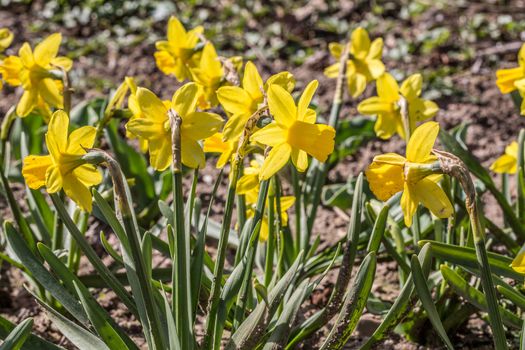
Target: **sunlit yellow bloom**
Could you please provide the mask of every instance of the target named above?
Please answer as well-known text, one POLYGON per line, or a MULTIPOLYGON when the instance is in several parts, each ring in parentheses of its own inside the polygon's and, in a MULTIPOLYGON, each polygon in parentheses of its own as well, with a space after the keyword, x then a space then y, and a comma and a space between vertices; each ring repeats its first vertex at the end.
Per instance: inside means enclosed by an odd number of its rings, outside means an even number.
POLYGON ((287 72, 284 72, 274 75, 268 79, 267 83, 263 85, 263 81, 255 65, 250 61, 246 63, 242 83, 242 87, 232 86, 226 86, 222 87, 217 90, 217 96, 219 101, 225 110, 230 114, 229 118, 224 127, 223 133, 226 140, 235 139, 240 137, 247 121, 258 109, 264 101, 264 94, 267 90, 268 86, 272 84, 278 84, 290 92, 293 90, 295 83, 294 76, 287 72))
POLYGON ((491 165, 490 169, 497 173, 505 173, 512 174, 516 173, 517 169, 518 147, 518 143, 515 141, 508 145, 505 149, 505 153, 500 157, 491 165))
POLYGON ((262 167, 260 175, 261 180, 268 179, 284 166, 290 158, 298 171, 304 172, 308 166, 308 154, 322 162, 326 161, 327 157, 333 152, 335 131, 330 125, 315 124, 316 120, 316 113, 308 107, 319 83, 315 80, 308 84, 296 105, 290 93, 277 84, 271 84, 268 88, 268 104, 270 112, 274 118, 274 122, 257 131, 252 135, 251 140, 272 147, 262 167))
POLYGON ((46 144, 50 155, 44 156, 29 155, 24 160, 22 173, 28 186, 32 189, 38 189, 44 185, 48 193, 55 193, 63 189, 68 197, 75 201, 80 208, 90 212, 92 208, 92 197, 89 188, 100 183, 102 179, 102 175, 94 165, 86 164, 81 158, 86 153, 85 148, 91 148, 95 140, 96 129, 88 125, 77 129, 68 135, 69 119, 65 112, 58 110, 51 117, 46 135, 46 144))
MULTIPOLYGON (((367 31, 360 27, 352 31, 351 40, 349 44, 350 58, 347 62, 346 75, 349 91, 352 97, 356 98, 362 94, 366 87, 367 83, 376 79, 382 75, 385 71, 385 67, 381 60, 383 44, 383 40, 378 38, 371 42, 367 31)), ((343 45, 336 43, 329 43, 330 54, 335 58, 339 59, 343 50, 343 45)), ((330 78, 337 78, 339 70, 339 63, 335 63, 325 69, 324 74, 330 78)))
POLYGON ((422 85, 422 76, 418 74, 411 75, 403 82, 400 89, 394 78, 390 74, 386 73, 376 80, 378 95, 367 99, 361 102, 358 106, 358 111, 363 114, 368 115, 377 115, 377 120, 374 128, 377 136, 383 139, 387 139, 397 132, 401 137, 405 138, 405 131, 401 113, 400 101, 402 96, 406 100, 408 107, 408 113, 411 132, 415 129, 416 123, 433 117, 438 111, 438 106, 432 101, 420 98, 422 85))
POLYGON ((199 37, 203 32, 203 27, 199 26, 187 32, 181 23, 176 17, 172 16, 169 20, 167 30, 167 41, 160 41, 156 42, 156 46, 157 50, 154 54, 158 68, 166 75, 173 75, 181 82, 186 79, 190 79, 191 75, 188 66, 194 65, 193 56, 195 48, 199 41, 199 37))
MULTIPOLYGON (((284 228, 288 225, 288 219, 287 210, 292 207, 295 202, 295 196, 284 196, 280 198, 280 211, 281 223, 284 228)), ((270 223, 268 217, 268 212, 269 204, 267 201, 263 217, 261 221, 261 226, 259 236, 259 240, 263 242, 267 241, 269 234, 269 225, 274 223, 270 223)), ((258 188, 255 189, 246 193, 246 204, 253 206, 256 204, 258 195, 258 188)), ((249 218, 254 216, 254 211, 251 207, 247 211, 247 217, 249 218)), ((274 212, 277 217, 277 203, 274 203, 274 212)))
POLYGON ((446 194, 439 186, 440 175, 431 175, 417 167, 424 164, 434 163, 437 159, 431 152, 439 131, 439 124, 435 122, 428 122, 418 127, 414 132, 407 145, 406 158, 393 152, 376 156, 366 171, 366 176, 372 191, 378 199, 385 201, 398 192, 403 191, 401 199, 401 205, 404 215, 405 226, 412 226, 412 217, 416 211, 418 204, 421 203, 431 211, 436 217, 443 218, 451 216, 453 212, 453 208, 446 194))
POLYGON ((207 42, 203 48, 201 57, 198 66, 190 69, 192 74, 193 80, 198 84, 200 91, 198 104, 201 109, 204 109, 216 106, 218 101, 216 92, 222 82, 224 74, 223 68, 212 42, 207 42))
POLYGON ((220 116, 212 113, 195 111, 197 102, 198 86, 193 83, 188 83, 177 90, 173 96, 169 108, 150 90, 138 87, 136 94, 137 101, 143 114, 142 118, 134 118, 127 123, 127 128, 131 133, 147 140, 150 157, 150 162, 153 168, 160 171, 165 170, 172 163, 172 154, 171 129, 167 109, 172 108, 182 119, 181 132, 181 147, 182 163, 191 168, 203 167, 205 163, 204 153, 199 141, 211 136, 219 130, 223 122, 220 116))
POLYGON ((23 68, 22 60, 17 56, 7 56, 0 64, 0 72, 4 81, 10 85, 17 86, 21 85, 20 77, 20 73, 23 68))
POLYGON ((515 82, 516 82, 525 78, 525 44, 523 44, 519 51, 517 58, 519 66, 514 68, 506 69, 501 69, 496 72, 496 76, 497 78, 496 83, 498 87, 503 94, 510 93, 516 89, 515 82))
POLYGON ((517 272, 521 274, 525 274, 525 250, 518 254, 512 262, 510 266, 517 272))
POLYGON ((216 133, 204 140, 203 148, 205 153, 219 153, 220 155, 216 165, 217 169, 223 168, 228 162, 230 160, 237 145, 237 142, 233 141, 223 141, 223 133, 216 133))
POLYGON ((38 105, 38 98, 41 97, 46 103, 52 107, 63 108, 63 97, 55 82, 55 79, 51 71, 59 67, 67 71, 72 68, 72 61, 65 57, 61 57, 57 56, 59 48, 62 38, 60 33, 56 33, 49 36, 36 46, 34 52, 28 43, 24 43, 19 51, 19 56, 22 66, 19 75, 19 79, 24 90, 24 92, 17 106, 16 113, 22 117, 26 116, 38 105))
POLYGON ((7 49, 11 44, 13 40, 14 36, 12 32, 7 28, 0 28, 0 53, 1 53, 7 49))
POLYGON ((240 195, 246 194, 257 189, 259 185, 259 176, 261 168, 263 161, 262 156, 255 155, 255 159, 251 160, 249 167, 244 168, 243 175, 239 178, 236 189, 236 193, 240 195))

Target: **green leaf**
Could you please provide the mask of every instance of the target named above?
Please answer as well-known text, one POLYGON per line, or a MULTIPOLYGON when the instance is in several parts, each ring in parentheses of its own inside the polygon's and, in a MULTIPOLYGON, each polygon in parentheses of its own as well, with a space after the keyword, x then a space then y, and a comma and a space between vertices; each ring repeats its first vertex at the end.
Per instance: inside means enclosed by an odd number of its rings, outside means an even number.
POLYGON ((69 313, 79 321, 84 324, 88 324, 88 319, 84 311, 78 302, 55 278, 33 254, 29 249, 19 233, 14 228, 10 222, 5 222, 4 227, 5 234, 11 248, 16 254, 19 259, 32 274, 32 277, 36 279, 41 285, 67 309, 69 313))
MULTIPOLYGON (((29 334, 28 338, 26 340, 21 348, 23 350, 64 350, 64 348, 53 344, 33 334, 29 334)), ((15 325, 6 319, 0 316, 0 339, 6 339, 9 335, 15 328, 15 325)))
MULTIPOLYGON (((488 309, 487 302, 484 294, 472 286, 456 272, 446 265, 442 265, 440 268, 443 277, 452 288, 461 296, 475 306, 487 313, 488 309)), ((499 306, 499 310, 503 323, 510 327, 514 327, 518 329, 522 328, 522 322, 519 317, 507 310, 499 306)))
POLYGON ((31 333, 33 325, 33 318, 27 318, 14 328, 6 338, 0 347, 0 349, 5 350, 17 350, 21 349, 31 333))
POLYGON ((375 221, 367 248, 367 252, 374 252, 377 254, 385 231, 387 220, 389 212, 389 206, 385 204, 379 213, 375 221))
POLYGON ((419 260, 416 255, 413 255, 411 259, 412 275, 415 288, 423 306, 434 328, 449 350, 454 348, 444 328, 437 310, 435 306, 427 284, 426 278, 423 273, 419 260))
MULTIPOLYGON (((323 345, 320 349, 342 349, 350 338, 361 316, 369 296, 374 279, 376 268, 376 253, 372 250, 365 258, 361 264, 352 287, 348 291, 345 297, 345 301, 334 325, 323 345)), ((386 213, 389 213, 387 208, 386 213)))

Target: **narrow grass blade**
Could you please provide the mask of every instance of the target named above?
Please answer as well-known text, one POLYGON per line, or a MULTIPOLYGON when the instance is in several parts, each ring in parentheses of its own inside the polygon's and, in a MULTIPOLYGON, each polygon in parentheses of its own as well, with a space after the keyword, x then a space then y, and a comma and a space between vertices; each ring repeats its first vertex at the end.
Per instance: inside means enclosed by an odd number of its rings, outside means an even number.
MULTIPOLYGON (((64 348, 51 343, 33 334, 29 334, 28 338, 26 340, 21 349, 24 350, 65 350, 64 348)), ((6 319, 0 316, 0 339, 6 339, 9 335, 16 327, 16 326, 6 319)))
MULTIPOLYGON (((322 350, 333 349, 342 349, 350 338, 359 320, 368 299, 374 279, 376 268, 376 253, 372 250, 365 258, 362 262, 356 276, 354 284, 348 291, 345 297, 345 301, 337 319, 330 333, 321 348, 322 350)), ((384 221, 386 222, 387 209, 385 213, 384 221)))
POLYGON ((33 325, 33 318, 27 318, 14 328, 6 338, 0 347, 1 350, 17 350, 21 349, 31 333, 33 325))
POLYGON ((169 342, 169 350, 181 350, 180 341, 178 337, 174 318, 172 309, 171 309, 169 301, 165 293, 162 293, 164 304, 164 309, 166 316, 167 322, 167 326, 169 342))
MULTIPOLYGON (((449 285, 461 296, 480 309, 486 312, 488 311, 487 301, 484 294, 472 286, 463 278, 459 274, 449 267, 443 264, 440 268, 442 275, 449 285)), ((522 327, 522 322, 519 317, 507 310, 499 306, 499 310, 502 320, 505 325, 519 329, 522 327)))
POLYGON ((497 286, 496 287, 497 291, 512 302, 517 306, 523 309, 525 309, 525 297, 520 293, 511 288, 511 289, 499 285, 497 286))
POLYGON ((33 254, 29 249, 19 233, 15 229, 10 222, 5 222, 4 227, 5 234, 10 246, 16 254, 20 260, 32 274, 32 277, 36 279, 46 290, 64 306, 69 313, 79 321, 84 324, 88 324, 88 319, 81 306, 78 302, 55 278, 33 254))
POLYGON ((444 328, 431 296, 426 279, 423 273, 422 268, 416 255, 413 255, 411 260, 412 276, 416 291, 423 306, 434 328, 449 350, 455 349, 454 348, 444 328))
POLYGON ((368 253, 373 252, 377 254, 383 237, 386 225, 389 212, 389 206, 385 204, 379 213, 375 221, 367 248, 368 253))
POLYGON ((101 231, 99 236, 101 241, 102 245, 107 253, 117 262, 122 265, 124 265, 124 262, 122 258, 118 252, 110 245, 103 231, 101 231))

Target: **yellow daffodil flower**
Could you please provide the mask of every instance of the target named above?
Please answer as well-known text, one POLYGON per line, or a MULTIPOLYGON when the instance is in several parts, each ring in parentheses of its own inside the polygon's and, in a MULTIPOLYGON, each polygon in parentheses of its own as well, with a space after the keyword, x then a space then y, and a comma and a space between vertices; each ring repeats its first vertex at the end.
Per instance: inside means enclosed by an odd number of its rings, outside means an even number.
POLYGON ((0 53, 1 53, 7 49, 11 44, 14 38, 14 36, 12 32, 7 28, 0 28, 0 53))
MULTIPOLYGON (((363 93, 368 83, 380 77, 385 71, 385 67, 381 60, 383 44, 383 40, 378 38, 371 42, 367 31, 360 27, 352 31, 351 42, 348 44, 351 56, 347 62, 346 75, 349 91, 352 97, 356 98, 363 93)), ((334 58, 339 59, 343 50, 343 45, 336 43, 329 43, 329 49, 331 54, 334 58)), ((339 70, 339 63, 335 63, 325 69, 324 74, 330 78, 337 78, 339 70)))
POLYGON ((403 82, 400 89, 394 78, 390 74, 386 73, 376 80, 378 95, 367 99, 361 102, 358 106, 359 113, 367 115, 377 115, 377 120, 374 128, 377 136, 383 139, 387 139, 397 132, 401 137, 405 138, 405 131, 401 113, 400 101, 402 96, 406 100, 408 107, 408 114, 410 125, 410 131, 414 130, 416 126, 416 122, 425 120, 433 117, 439 110, 438 106, 432 101, 420 98, 422 85, 422 76, 418 74, 411 75, 403 82))
POLYGON ((525 274, 525 250, 524 250, 521 252, 515 257, 510 266, 517 272, 521 274, 525 274))
POLYGON ((217 105, 218 101, 216 92, 222 82, 224 74, 224 70, 214 47, 211 42, 207 42, 203 48, 201 57, 198 66, 190 69, 193 79, 198 85, 200 89, 198 105, 202 109, 213 107, 217 105))
POLYGON ((284 166, 290 158, 298 171, 304 172, 308 166, 308 153, 319 161, 324 162, 333 151, 334 147, 335 130, 331 126, 316 124, 316 113, 308 107, 319 83, 315 80, 308 84, 296 105, 290 93, 279 85, 273 84, 268 87, 268 104, 270 112, 274 118, 274 122, 257 131, 252 135, 251 140, 272 147, 261 169, 260 176, 262 180, 268 179, 284 166))
MULTIPOLYGON (((60 33, 56 33, 49 36, 36 46, 34 52, 28 43, 24 43, 19 51, 19 58, 22 66, 19 72, 19 80, 24 90, 24 92, 16 108, 16 113, 21 117, 27 116, 38 104, 39 96, 51 107, 63 108, 63 96, 57 86, 56 80, 51 72, 55 68, 59 67, 67 71, 71 69, 72 65, 72 61, 68 58, 64 57, 57 57, 58 51, 62 38, 60 33)), ((13 59, 12 63, 16 66, 18 60, 13 59)), ((3 74, 5 74, 5 61, 4 63, 3 74)))
POLYGON ((218 114, 195 111, 198 97, 198 86, 193 83, 188 83, 177 90, 174 94, 169 108, 150 90, 143 88, 138 88, 136 94, 137 100, 144 117, 132 119, 127 124, 127 128, 131 133, 147 140, 151 164, 154 169, 161 171, 169 167, 172 161, 172 155, 171 128, 167 109, 172 108, 182 119, 181 132, 181 147, 182 163, 191 168, 203 167, 205 163, 205 158, 203 150, 199 142, 217 132, 224 122, 218 114))
MULTIPOLYGON (((295 196, 284 196, 280 197, 281 223, 283 227, 288 226, 288 217, 287 210, 292 207, 295 202, 295 196)), ((269 231, 269 225, 274 223, 270 223, 268 217, 268 211, 269 205, 267 201, 263 217, 261 221, 261 226, 259 236, 259 241, 264 242, 268 241, 269 231)), ((253 206, 257 202, 258 192, 258 188, 253 190, 246 193, 246 204, 253 206)), ((251 207, 247 211, 247 217, 250 218, 254 216, 255 211, 251 207)), ((277 203, 274 203, 274 210, 277 216, 277 203)))
POLYGON ((295 81, 292 75, 286 71, 275 75, 269 78, 265 85, 255 65, 250 61, 246 63, 242 83, 242 87, 232 86, 228 86, 220 87, 217 91, 217 96, 219 101, 225 110, 230 116, 224 127, 223 133, 226 140, 237 139, 241 136, 242 132, 247 121, 258 109, 264 101, 264 95, 269 85, 274 84, 280 85, 290 92, 294 89, 295 81))
POLYGON ((233 141, 224 141, 223 133, 216 133, 204 140, 203 149, 205 153, 219 153, 220 155, 216 165, 217 169, 223 168, 230 160, 237 146, 237 142, 233 141))
POLYGON ((436 217, 443 218, 451 216, 453 212, 453 207, 445 193, 438 184, 441 175, 431 175, 418 167, 421 165, 433 163, 438 159, 431 152, 439 131, 439 124, 435 122, 428 122, 418 127, 414 132, 407 145, 406 158, 393 152, 376 156, 366 171, 366 176, 372 191, 378 199, 385 201, 398 192, 403 191, 401 199, 401 205, 404 215, 404 220, 407 227, 411 226, 413 216, 420 202, 431 211, 436 217))
POLYGON ((199 26, 187 32, 181 23, 176 17, 172 16, 169 20, 167 30, 167 41, 159 41, 155 43, 157 50, 154 54, 157 66, 165 75, 174 75, 178 81, 182 82, 186 79, 190 79, 191 75, 188 66, 194 66, 193 55, 195 51, 195 47, 198 43, 199 37, 203 32, 203 27, 199 26))
POLYGON ((514 68, 506 69, 501 69, 496 72, 496 76, 497 78, 496 83, 502 94, 506 94, 516 90, 515 82, 516 82, 525 78, 525 44, 523 44, 519 51, 517 58, 519 66, 514 68))
POLYGON ((77 129, 68 135, 69 119, 65 111, 59 110, 53 113, 48 126, 48 130, 45 137, 49 155, 43 156, 29 155, 24 160, 22 173, 29 188, 38 189, 45 186, 48 193, 55 193, 63 189, 68 197, 72 199, 80 208, 89 212, 92 210, 92 197, 89 188, 100 183, 103 177, 96 167, 83 161, 82 157, 86 152, 85 148, 91 148, 95 140, 96 129, 88 125, 77 129))
POLYGON ((505 173, 512 174, 516 173, 517 169, 518 147, 518 143, 515 141, 508 145, 505 149, 505 153, 494 162, 490 167, 491 170, 497 173, 505 173))
POLYGON ((236 193, 240 195, 246 194, 250 192, 258 189, 259 183, 259 176, 262 164, 263 164, 264 160, 261 156, 256 154, 254 159, 250 161, 250 166, 243 169, 243 175, 239 178, 236 189, 236 193))

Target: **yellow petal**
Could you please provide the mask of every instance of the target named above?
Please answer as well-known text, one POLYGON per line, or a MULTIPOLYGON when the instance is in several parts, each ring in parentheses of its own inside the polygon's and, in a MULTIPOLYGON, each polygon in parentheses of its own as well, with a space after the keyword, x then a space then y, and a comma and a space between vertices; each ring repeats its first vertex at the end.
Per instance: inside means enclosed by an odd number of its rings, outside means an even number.
POLYGON ((510 266, 517 272, 521 274, 525 274, 525 250, 521 252, 513 259, 513 260, 510 266))
POLYGON ((172 98, 172 107, 183 119, 187 114, 192 113, 195 109, 197 104, 198 90, 198 86, 194 83, 187 83, 177 90, 174 94, 172 98))
POLYGON ((339 44, 341 43, 331 42, 328 46, 330 54, 335 58, 337 59, 341 56, 343 49, 343 45, 339 44))
POLYGON ((89 164, 85 164, 78 167, 73 170, 72 173, 81 183, 88 187, 100 184, 102 181, 102 175, 98 168, 93 165, 89 164))
POLYGON ((167 137, 161 137, 150 139, 148 143, 150 156, 150 164, 155 170, 162 171, 168 168, 172 161, 172 148, 171 139, 168 134, 167 137))
POLYGON ((257 131, 251 136, 250 140, 254 142, 258 142, 262 144, 274 147, 287 141, 287 134, 286 130, 276 123, 272 123, 268 125, 257 131))
POLYGON ((129 121, 126 125, 127 129, 134 135, 139 136, 146 139, 163 138, 170 138, 170 133, 164 129, 164 123, 160 123, 154 120, 143 118, 137 118, 129 121))
POLYGON ((244 75, 242 85, 243 89, 248 93, 252 100, 261 100, 262 103, 263 94, 262 96, 263 83, 262 79, 255 65, 250 61, 248 61, 245 66, 244 75))
POLYGON ((193 168, 200 168, 204 167, 205 163, 205 156, 203 150, 198 142, 193 140, 187 139, 183 139, 181 145, 182 163, 188 167, 193 168))
POLYGON ((421 74, 413 74, 403 81, 402 86, 401 84, 400 90, 401 94, 409 101, 415 99, 421 95, 422 83, 422 78, 421 74))
POLYGON ((325 69, 323 73, 326 77, 331 78, 337 78, 339 70, 339 63, 335 63, 326 68, 325 69))
POLYGON ((427 122, 418 127, 413 133, 408 143, 407 147, 406 158, 411 162, 423 162, 430 154, 434 145, 436 139, 439 132, 439 124, 436 122, 427 122))
POLYGON ((354 72, 356 73, 353 73, 347 74, 347 80, 349 91, 352 97, 355 98, 359 97, 364 91, 366 88, 367 81, 366 76, 360 73, 354 72))
POLYGON ((35 89, 25 90, 17 105, 16 110, 17 116, 24 117, 31 113, 32 110, 37 106, 38 100, 38 91, 35 89))
POLYGON ((286 90, 291 93, 293 90, 295 86, 295 79, 293 75, 289 72, 285 71, 278 73, 269 77, 264 86, 264 90, 267 91, 269 86, 273 84, 276 84, 280 86, 286 90))
POLYGON ((513 157, 517 159, 518 157, 519 146, 517 142, 515 141, 511 142, 508 146, 506 146, 505 150, 505 154, 506 154, 513 157))
POLYGON ((394 153, 388 153, 384 154, 378 155, 374 157, 373 162, 377 163, 395 165, 400 166, 404 166, 405 162, 406 162, 406 158, 398 154, 394 153))
POLYGON ((259 235, 259 241, 261 242, 265 242, 268 240, 269 232, 269 227, 268 218, 265 214, 263 218, 261 221, 261 225, 259 235))
POLYGON ((305 119, 308 108, 318 86, 318 80, 314 80, 308 84, 302 94, 299 100, 297 107, 297 120, 301 121, 305 121, 305 119))
POLYGON ((440 218, 449 218, 453 213, 453 208, 448 197, 438 184, 427 178, 425 178, 410 186, 414 188, 414 192, 417 199, 435 215, 440 218))
POLYGON ((382 56, 383 43, 383 39, 381 38, 377 38, 371 43, 370 48, 367 57, 367 59, 380 60, 382 56))
POLYGON ((410 101, 408 106, 409 112, 410 121, 415 123, 417 121, 423 121, 427 119, 432 118, 439 110, 437 104, 429 100, 425 100, 418 98, 410 101))
POLYGON ((309 154, 321 162, 325 162, 329 155, 333 152, 334 146, 335 131, 333 127, 321 124, 312 124, 296 121, 289 130, 288 135, 288 143, 294 147, 307 152, 309 154))
POLYGON ((51 156, 39 156, 31 155, 24 158, 23 166, 22 170, 22 174, 29 188, 33 189, 37 189, 45 185, 46 179, 46 173, 48 168, 53 165, 52 161, 51 156))
POLYGON ((399 94, 399 87, 395 79, 388 72, 379 77, 376 82, 377 84, 377 89, 378 95, 382 101, 392 102, 393 103, 397 103, 400 97, 399 94))
POLYGON ((525 70, 522 66, 514 68, 497 70, 496 75, 497 78, 496 83, 502 94, 510 93, 516 89, 515 84, 514 86, 515 81, 519 80, 525 77, 525 70))
POLYGON ((237 194, 241 195, 258 188, 259 182, 259 172, 258 172, 254 174, 246 174, 241 177, 238 181, 236 189, 237 194))
POLYGON ((403 190, 404 183, 403 172, 403 165, 395 165, 386 163, 372 162, 365 172, 367 180, 371 190, 378 199, 382 201, 386 201, 395 194, 403 190))
POLYGON ((512 174, 516 173, 517 169, 517 158, 509 155, 508 154, 504 154, 495 161, 490 167, 491 170, 497 173, 505 173, 512 174))
POLYGON ((92 212, 92 195, 90 191, 74 174, 71 173, 64 177, 63 184, 63 188, 67 196, 73 200, 79 207, 81 209, 88 212, 92 212))
POLYGON ((267 180, 285 166, 290 158, 291 154, 291 146, 285 143, 272 148, 265 160, 260 173, 260 180, 267 180))
POLYGON ((229 118, 225 124, 223 130, 223 135, 224 139, 229 141, 233 140, 237 140, 241 135, 250 116, 251 115, 245 114, 240 115, 234 115, 229 118))
POLYGON ((7 28, 0 28, 0 52, 4 51, 4 50, 10 46, 14 38, 14 34, 7 28))
POLYGON ((293 196, 284 196, 280 198, 280 200, 281 214, 285 213, 288 209, 292 207, 295 202, 295 197, 293 196))
POLYGON ((522 45, 518 53, 518 63, 520 66, 521 67, 525 69, 525 44, 522 44, 522 45))
POLYGON ((196 141, 204 139, 212 135, 218 131, 223 124, 223 120, 222 117, 214 113, 204 112, 194 112, 186 115, 183 118, 181 129, 181 134, 183 138, 188 137, 196 141))
POLYGON ((303 120, 304 122, 312 124, 316 122, 317 118, 316 117, 316 113, 313 109, 309 108, 305 112, 303 120))
POLYGON ((168 118, 167 109, 160 99, 152 92, 145 88, 139 87, 137 90, 137 99, 143 113, 146 118, 159 123, 164 123, 168 118))
POLYGON ((400 202, 402 210, 403 210, 405 226, 409 228, 412 224, 412 218, 416 211, 417 210, 418 202, 414 195, 411 191, 410 187, 405 185, 403 193, 400 202))
POLYGON ((23 68, 22 60, 16 56, 9 56, 0 62, 0 72, 4 81, 9 84, 13 86, 17 86, 21 84, 20 77, 20 73, 23 68))
POLYGON ((56 57, 51 60, 51 65, 60 67, 67 71, 71 70, 71 69, 73 65, 73 61, 69 58, 62 56, 58 57, 56 57))
POLYGON ((298 149, 293 148, 291 154, 292 162, 299 172, 305 172, 308 167, 308 157, 306 152, 298 149))
POLYGON ((395 111, 394 106, 392 102, 386 101, 377 96, 373 96, 363 101, 359 104, 357 108, 359 113, 367 115, 374 115, 378 114, 391 113, 395 111))
POLYGON ((385 67, 381 60, 377 59, 367 60, 367 67, 369 72, 372 79, 376 79, 383 75, 385 72, 385 67))
POLYGON ((217 90, 217 96, 220 103, 226 111, 234 115, 243 115, 247 114, 249 118, 249 116, 255 112, 252 108, 253 101, 249 94, 244 90, 239 87, 231 86, 227 86, 221 87, 217 90))
POLYGON ((47 192, 50 193, 55 193, 62 189, 63 183, 62 176, 59 167, 56 165, 52 165, 47 168, 46 175, 45 183, 47 192))
POLYGON ((175 16, 171 16, 168 22, 167 32, 167 36, 168 40, 169 41, 174 44, 177 44, 184 40, 186 36, 186 31, 181 23, 175 16))
POLYGON ((352 31, 351 38, 351 46, 350 53, 355 57, 359 59, 364 59, 367 55, 370 48, 370 39, 368 34, 366 30, 360 27, 352 31))
POLYGON ((290 93, 278 85, 273 84, 268 87, 268 103, 270 112, 274 117, 277 123, 287 126, 289 126, 296 120, 297 116, 297 109, 294 101, 290 93))
POLYGON ((85 153, 85 148, 92 148, 95 141, 96 133, 96 128, 89 126, 85 126, 77 129, 72 132, 69 136, 67 147, 67 153, 72 154, 81 154, 85 153))
POLYGON ((45 78, 47 79, 42 79, 38 85, 39 91, 40 94, 45 101, 47 103, 51 106, 59 108, 63 108, 63 99, 59 89, 58 89, 57 85, 54 80, 50 78, 45 78))
POLYGON ((59 111, 54 112, 52 116, 48 125, 48 130, 46 134, 46 144, 49 151, 55 160, 59 159, 61 155, 67 151, 68 137, 69 119, 66 113, 61 110, 57 110, 59 111))
POLYGON ((29 68, 33 66, 35 62, 34 61, 33 53, 29 44, 29 43, 26 42, 20 47, 19 52, 19 56, 23 65, 27 68, 29 68))
POLYGON ((54 33, 49 36, 36 46, 34 52, 34 57, 35 63, 45 68, 50 64, 52 59, 56 57, 61 43, 62 37, 60 33, 54 33))
POLYGON ((382 139, 388 139, 393 136, 396 132, 403 131, 400 135, 404 138, 404 134, 402 122, 400 117, 399 112, 393 112, 389 113, 379 113, 377 116, 376 122, 374 126, 374 130, 377 136, 382 139))

